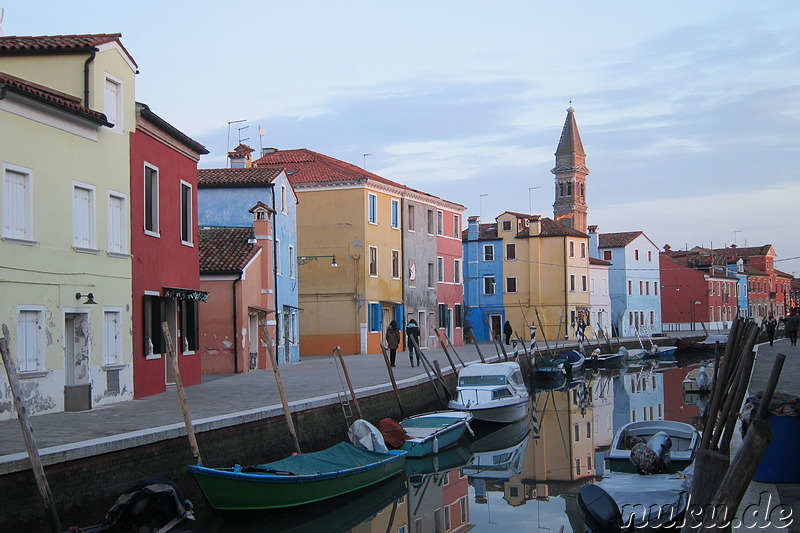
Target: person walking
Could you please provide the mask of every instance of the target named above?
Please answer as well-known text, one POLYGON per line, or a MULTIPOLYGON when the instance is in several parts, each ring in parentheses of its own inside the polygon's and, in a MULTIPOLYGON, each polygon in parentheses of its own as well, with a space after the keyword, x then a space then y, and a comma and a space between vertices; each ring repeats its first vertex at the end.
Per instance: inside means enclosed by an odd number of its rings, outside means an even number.
POLYGON ((797 308, 792 308, 790 312, 789 316, 784 318, 785 330, 786 335, 790 340, 792 346, 796 346, 797 342, 798 327, 800 326, 800 316, 797 315, 797 308))
POLYGON ((769 342, 769 345, 772 346, 774 341, 778 323, 776 319, 771 312, 768 317, 764 321, 762 325, 765 328, 769 342))
POLYGON ((396 357, 396 353, 400 343, 401 333, 396 321, 392 320, 389 325, 386 332, 386 340, 390 353, 390 363, 391 367, 395 367, 396 357))
MULTIPOLYGON (((416 319, 410 319, 406 328, 407 340, 406 344, 409 354, 409 358, 412 368, 414 365, 414 345, 419 346, 420 336, 420 330, 415 320, 416 319)), ((418 354, 416 358, 418 367, 420 364, 420 359, 418 354)))
POLYGON ((511 336, 513 333, 513 328, 510 323, 507 319, 503 327, 503 332, 505 340, 505 344, 508 345, 510 344, 510 340, 511 336))

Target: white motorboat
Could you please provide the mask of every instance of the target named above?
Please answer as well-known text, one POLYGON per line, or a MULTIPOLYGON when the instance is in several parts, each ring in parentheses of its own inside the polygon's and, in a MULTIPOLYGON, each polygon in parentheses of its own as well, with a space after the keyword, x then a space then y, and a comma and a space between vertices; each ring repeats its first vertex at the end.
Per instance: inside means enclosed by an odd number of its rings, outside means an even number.
POLYGON ((459 373, 455 399, 449 403, 448 408, 456 410, 470 412, 476 420, 503 423, 509 423, 519 420, 527 415, 530 403, 529 393, 524 383, 519 364, 515 362, 499 362, 497 363, 474 363, 465 367, 459 373))
POLYGON ((631 451, 637 443, 650 440, 657 434, 661 432, 666 433, 670 441, 668 451, 663 457, 668 473, 674 473, 684 470, 694 461, 695 453, 700 441, 700 435, 698 430, 689 424, 681 422, 664 420, 651 420, 628 423, 620 428, 615 435, 607 456, 608 467, 611 471, 637 473, 637 466, 631 461, 631 451))

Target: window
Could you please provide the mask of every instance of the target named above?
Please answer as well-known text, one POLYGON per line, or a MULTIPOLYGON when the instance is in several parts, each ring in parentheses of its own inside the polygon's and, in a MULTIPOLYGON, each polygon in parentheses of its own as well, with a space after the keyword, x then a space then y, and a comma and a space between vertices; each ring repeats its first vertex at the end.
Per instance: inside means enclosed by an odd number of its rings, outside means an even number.
POLYGON ((145 196, 144 200, 145 214, 145 232, 157 236, 159 231, 159 169, 145 164, 144 175, 144 192, 145 196))
POLYGON ((586 258, 586 244, 585 242, 581 242, 581 258, 586 258))
POLYGON ((446 304, 440 303, 438 306, 438 328, 449 329, 449 310, 446 304))
POLYGON ((192 190, 191 185, 185 182, 181 182, 181 239, 182 243, 191 245, 193 241, 193 213, 192 190))
POLYGON ((95 188, 90 185, 73 183, 73 246, 78 249, 88 250, 92 250, 96 248, 96 227, 95 204, 95 188))
POLYGON ((587 284, 587 277, 586 275, 582 275, 582 290, 583 292, 587 292, 588 289, 587 284))
POLYGON ((427 232, 430 236, 434 234, 434 215, 432 210, 428 209, 427 212, 427 232))
POLYGON ((297 263, 295 255, 295 250, 293 245, 288 245, 288 252, 289 272, 290 278, 295 279, 297 275, 297 263))
POLYGON ((406 226, 408 231, 415 232, 415 205, 408 205, 408 216, 406 226))
POLYGON ((459 500, 461 512, 461 522, 462 524, 467 522, 467 506, 466 497, 463 497, 459 500))
POLYGON ((441 211, 437 211, 437 235, 442 235, 444 234, 443 221, 443 212, 441 211))
POLYGON ((27 307, 19 308, 18 315, 16 345, 17 343, 17 364, 19 372, 31 372, 38 371, 43 360, 45 331, 43 322, 44 318, 44 307, 27 307))
POLYGON ((398 250, 392 250, 392 261, 391 265, 392 271, 392 278, 396 279, 400 279, 400 255, 398 250))
POLYGON ((628 295, 632 295, 632 280, 628 280, 627 284, 628 288, 628 295))
POLYGON ((453 218, 453 225, 454 223, 453 236, 455 238, 460 238, 461 227, 460 220, 460 216, 454 213, 453 218))
POLYGON ((580 438, 580 428, 579 424, 575 424, 574 427, 574 438, 575 442, 579 442, 580 438))
POLYGON ((127 231, 127 218, 126 207, 127 199, 125 195, 120 193, 110 192, 108 199, 108 252, 111 254, 127 254, 127 244, 128 240, 127 231))
POLYGON ((198 350, 199 346, 199 331, 198 308, 198 302, 191 300, 180 300, 181 322, 183 345, 184 354, 188 352, 192 353, 198 350))
POLYGON ((658 284, 657 282, 653 282, 653 294, 656 296, 658 296, 658 284))
POLYGON ((652 262, 652 250, 648 250, 647 252, 648 262, 652 262))
POLYGON ((280 239, 275 238, 275 256, 274 260, 275 264, 276 275, 282 275, 281 249, 280 243, 280 239))
POLYGON ((454 325, 457 329, 463 327, 463 313, 461 304, 454 304, 454 325))
POLYGON ((607 261, 611 261, 612 259, 612 251, 610 250, 604 250, 603 253, 603 259, 607 261))
POLYGON ((502 231, 511 231, 512 227, 511 221, 509 220, 503 220, 502 223, 502 231))
POLYGON ((494 276, 488 276, 483 278, 484 280, 484 295, 495 295, 495 288, 496 282, 494 276))
POLYGON ((506 280, 506 288, 505 292, 508 293, 516 293, 517 291, 517 278, 515 277, 507 277, 506 280))
POLYGON ((121 329, 121 312, 116 310, 110 311, 106 310, 103 314, 103 365, 113 365, 118 364, 122 361, 121 354, 122 350, 121 329))
POLYGON ((104 106, 103 111, 108 121, 115 126, 110 130, 122 134, 123 123, 122 122, 123 115, 122 100, 122 81, 106 73, 104 99, 104 106))
POLYGON ((637 262, 639 259, 639 251, 638 249, 634 249, 634 258, 637 262))
POLYGON ((483 255, 484 261, 493 261, 494 259, 494 249, 492 244, 487 244, 483 246, 483 255))
POLYGON ((391 227, 397 229, 399 228, 399 215, 400 217, 399 208, 399 201, 392 199, 391 202, 391 227))
POLYGON ((166 353, 166 347, 161 325, 163 321, 167 320, 166 311, 166 299, 156 295, 144 295, 144 315, 145 351, 145 355, 153 355, 166 353))
POLYGON ((444 259, 441 257, 437 257, 437 281, 440 282, 444 282, 444 259))
POLYGON ((378 224, 377 215, 377 196, 374 194, 368 194, 368 222, 371 224, 378 224))
POLYGON ((383 328, 382 327, 382 318, 381 305, 378 303, 369 303, 369 328, 371 332, 381 332, 383 328))
POLYGON ((2 236, 8 239, 33 240, 33 210, 32 187, 32 170, 8 164, 3 164, 2 201, 2 236))
POLYGON ((644 294, 643 287, 643 281, 641 280, 639 280, 639 295, 643 295, 644 294))
POLYGON ((428 263, 428 288, 434 288, 435 286, 435 281, 434 264, 432 263, 428 263))
POLYGON ((448 531, 452 528, 451 517, 451 508, 452 507, 448 506, 444 508, 444 531, 448 531))
POLYGON ((378 252, 377 247, 371 246, 369 248, 369 275, 373 277, 378 277, 378 252))
POLYGON ((461 260, 459 259, 454 259, 454 283, 459 284, 461 283, 461 260))
POLYGON ((609 294, 608 281, 608 279, 604 278, 603 281, 603 295, 606 296, 609 294))
POLYGON ((569 290, 573 292, 576 290, 576 279, 574 274, 570 274, 570 288, 569 290))
POLYGON ((570 241, 569 244, 569 257, 574 258, 575 256, 575 252, 574 241, 570 241))
POLYGON ((590 438, 591 436, 591 423, 592 422, 588 421, 586 423, 586 434, 587 438, 590 438))
POLYGON ((506 253, 506 260, 515 260, 516 258, 516 244, 514 243, 508 243, 505 245, 506 253))
POLYGON ((281 209, 282 213, 286 214, 287 212, 287 189, 286 185, 281 185, 281 209))

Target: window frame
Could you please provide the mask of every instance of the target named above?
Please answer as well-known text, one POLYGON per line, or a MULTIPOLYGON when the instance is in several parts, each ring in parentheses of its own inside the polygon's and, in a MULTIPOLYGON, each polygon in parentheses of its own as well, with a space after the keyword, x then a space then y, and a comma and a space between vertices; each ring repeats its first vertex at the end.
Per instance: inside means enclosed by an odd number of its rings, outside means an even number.
POLYGON ((517 259, 516 248, 516 243, 505 243, 505 260, 512 261, 517 259))
POLYGON ((121 308, 110 308, 103 308, 103 322, 102 326, 103 330, 103 350, 102 357, 104 367, 113 366, 122 364, 122 312, 121 308), (113 329, 113 341, 110 337, 109 326, 109 319, 110 315, 116 317, 113 329))
POLYGON ((484 244, 483 247, 483 251, 482 258, 483 256, 483 261, 492 262, 495 260, 494 248, 494 244, 484 244), (492 251, 488 254, 487 255, 487 250, 491 250, 492 251), (489 257, 487 259, 487 256, 491 256, 489 257))
POLYGON ((107 130, 119 134, 124 134, 124 85, 123 80, 107 72, 104 72, 103 101, 103 111, 109 121, 115 125, 107 130), (114 117, 109 112, 112 106, 108 99, 108 88, 109 84, 115 85, 117 89, 115 98, 113 103, 114 113, 114 117), (116 122, 110 119, 116 118, 116 122))
POLYGON ((108 190, 108 213, 107 250, 109 255, 121 257, 129 257, 128 240, 128 195, 117 191, 108 190), (112 205, 114 200, 120 201, 121 205, 119 212, 115 218, 115 207, 112 205), (117 229, 119 233, 118 237, 119 245, 114 244, 114 236, 117 229))
POLYGON ((399 200, 395 199, 391 199, 391 227, 394 229, 400 229, 400 204, 399 200))
POLYGON ((437 259, 437 283, 444 283, 445 279, 444 257, 438 256, 437 259))
POLYGON ((506 283, 505 284, 505 293, 510 294, 516 294, 518 289, 517 284, 517 276, 507 276, 505 279, 506 283), (511 290, 511 286, 513 283, 513 290, 511 290))
POLYGON ((193 216, 194 214, 193 197, 193 188, 191 184, 181 179, 180 184, 181 221, 181 244, 192 247, 194 246, 193 216))
POLYGON ((439 237, 444 235, 444 219, 442 210, 437 210, 436 221, 436 233, 439 237))
POLYGON ((457 284, 461 284, 462 282, 461 263, 461 259, 456 258, 455 260, 454 258, 454 283, 457 284))
POLYGON ((97 244, 97 200, 96 196, 97 190, 96 186, 83 182, 72 180, 72 245, 74 250, 79 252, 98 253, 97 244), (79 217, 79 203, 81 200, 76 194, 78 190, 86 191, 88 198, 88 204, 86 207, 86 218, 79 217), (86 226, 84 235, 79 226, 82 221, 86 226))
POLYGON ((407 214, 407 222, 406 227, 407 231, 412 232, 416 232, 415 215, 415 206, 412 204, 408 204, 407 214))
POLYGON ((144 217, 143 221, 145 234, 155 237, 160 237, 160 169, 156 166, 146 162, 144 163, 143 186, 144 197, 143 202, 144 217), (148 217, 150 221, 148 224, 148 217))
POLYGON ((369 246, 369 277, 378 277, 378 250, 377 246, 369 246))
POLYGON ((392 248, 391 253, 392 279, 400 279, 401 275, 400 260, 400 251, 392 248))
POLYGON ((378 215, 377 194, 373 193, 368 193, 368 223, 374 225, 378 225, 378 215))
POLYGON ((18 305, 16 309, 16 320, 17 324, 16 337, 16 356, 17 370, 22 374, 39 372, 43 370, 46 328, 45 323, 45 307, 37 305, 18 305), (28 331, 27 322, 23 323, 23 316, 29 313, 35 315, 35 331, 28 331), (31 350, 28 341, 32 341, 34 345, 31 350))
POLYGON ((2 163, 2 238, 6 241, 34 244, 33 187, 34 174, 32 169, 9 163, 2 163), (14 195, 12 191, 17 186, 11 182, 11 173, 23 176, 23 182, 20 195, 14 195), (18 219, 22 227, 21 232, 14 228, 18 219))
POLYGON ((456 238, 460 238, 461 228, 460 219, 460 215, 458 214, 453 214, 453 237, 456 238))
POLYGON ((490 275, 488 276, 483 276, 483 294, 489 296, 496 294, 496 279, 494 275, 490 275), (487 292, 487 288, 489 282, 491 285, 491 292, 487 292))

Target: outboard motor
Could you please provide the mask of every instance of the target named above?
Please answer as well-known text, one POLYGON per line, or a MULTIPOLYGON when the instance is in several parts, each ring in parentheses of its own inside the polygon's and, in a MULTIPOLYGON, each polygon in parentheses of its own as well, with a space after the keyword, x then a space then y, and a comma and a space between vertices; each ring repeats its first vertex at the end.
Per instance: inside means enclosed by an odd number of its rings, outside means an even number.
POLYGON ((661 431, 649 438, 646 442, 642 441, 632 447, 630 459, 637 467, 640 474, 656 474, 666 472, 668 464, 670 460, 670 452, 672 444, 671 437, 665 432, 661 431))
POLYGON ((579 489, 578 502, 579 514, 584 523, 592 533, 604 533, 619 532, 622 527, 622 515, 616 502, 607 492, 597 485, 588 484, 583 486, 579 489))

